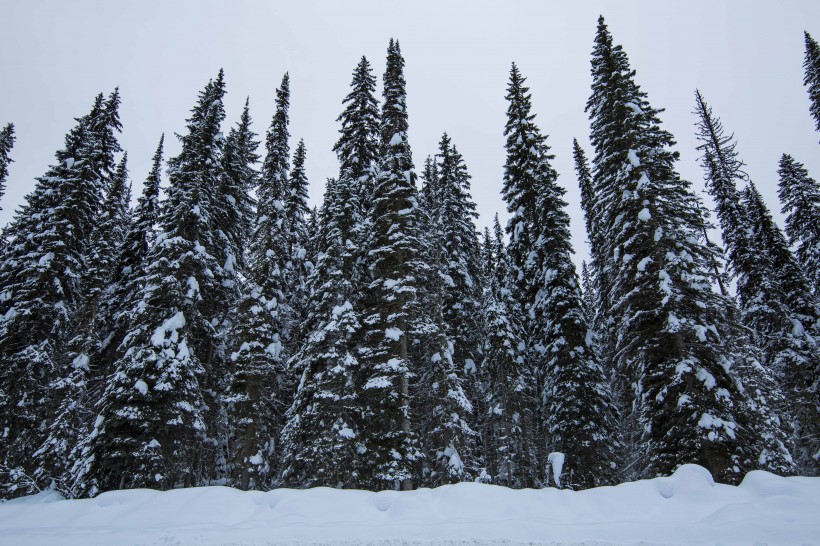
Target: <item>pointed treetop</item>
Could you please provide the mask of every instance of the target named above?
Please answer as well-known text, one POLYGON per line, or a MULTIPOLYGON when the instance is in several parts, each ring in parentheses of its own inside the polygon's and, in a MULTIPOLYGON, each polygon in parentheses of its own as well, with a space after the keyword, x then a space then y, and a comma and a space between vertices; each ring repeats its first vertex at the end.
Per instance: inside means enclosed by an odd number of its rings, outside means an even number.
POLYGON ((333 148, 340 162, 340 174, 358 180, 369 173, 377 158, 380 138, 378 101, 375 97, 376 79, 367 58, 363 56, 353 72, 350 92, 343 101, 346 106, 336 121, 341 123, 340 136, 333 148))
POLYGON ((807 88, 810 100, 810 112, 815 121, 816 129, 820 132, 820 46, 811 36, 808 32, 804 32, 805 42, 805 58, 803 66, 805 71, 804 76, 804 84, 807 88))
POLYGON ((6 186, 5 182, 9 172, 8 165, 13 161, 9 156, 11 150, 16 139, 14 132, 14 124, 8 123, 0 132, 0 199, 4 195, 6 186))

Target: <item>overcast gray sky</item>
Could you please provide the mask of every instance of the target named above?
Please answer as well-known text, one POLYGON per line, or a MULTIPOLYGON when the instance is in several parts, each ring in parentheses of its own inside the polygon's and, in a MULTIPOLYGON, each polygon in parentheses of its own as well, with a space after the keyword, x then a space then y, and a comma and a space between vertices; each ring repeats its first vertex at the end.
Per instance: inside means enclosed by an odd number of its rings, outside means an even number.
MULTIPOLYGON (((446 129, 463 155, 473 178, 473 194, 481 215, 479 226, 489 225, 495 212, 507 217, 500 195, 504 160, 505 90, 511 61, 515 61, 528 79, 539 126, 549 137, 561 183, 568 190, 575 248, 580 259, 587 251, 571 154, 573 136, 588 149, 589 120, 583 110, 590 91, 589 63, 598 14, 604 15, 616 42, 623 45, 652 106, 666 108, 663 125, 677 137, 681 174, 703 190, 694 137, 694 88, 699 88, 729 131, 735 132, 747 170, 780 218, 776 194, 778 159, 786 151, 805 164, 816 179, 820 174, 820 133, 815 132, 803 79, 804 29, 820 40, 820 1, 586 1, 564 2, 508 1, 322 2, 204 1, 0 0, 0 124, 15 122, 17 137, 0 223, 5 223, 48 166, 75 118, 88 112, 96 93, 121 87, 122 146, 127 150, 135 197, 139 194, 160 134, 180 132, 198 91, 223 66, 228 90, 226 127, 237 120, 246 96, 250 97, 255 132, 263 136, 274 110, 274 91, 285 71, 290 72, 292 149, 299 138, 306 139, 312 203, 319 204, 325 179, 338 171, 332 147, 338 135, 337 119, 357 59, 366 54, 381 78, 388 38, 399 38, 406 61, 410 139, 418 169, 446 129)), ((178 153, 178 142, 168 138, 165 158, 178 153)))

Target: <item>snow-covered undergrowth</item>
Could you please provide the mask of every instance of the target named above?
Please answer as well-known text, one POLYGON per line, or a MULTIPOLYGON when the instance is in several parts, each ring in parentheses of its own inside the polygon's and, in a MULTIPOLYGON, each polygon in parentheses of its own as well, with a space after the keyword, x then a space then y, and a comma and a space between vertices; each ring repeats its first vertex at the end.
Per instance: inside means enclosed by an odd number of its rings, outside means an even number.
POLYGON ((688 464, 671 476, 578 492, 558 490, 515 490, 494 486, 468 483, 407 492, 318 489, 246 492, 224 487, 202 487, 161 492, 150 490, 115 491, 87 500, 64 500, 55 493, 44 493, 0 504, 0 544, 17 546, 58 544, 68 546, 154 544, 169 545, 329 545, 378 544, 397 545, 636 544, 804 545, 820 543, 820 478, 784 478, 758 471, 748 474, 740 487, 714 484, 706 469, 688 464))

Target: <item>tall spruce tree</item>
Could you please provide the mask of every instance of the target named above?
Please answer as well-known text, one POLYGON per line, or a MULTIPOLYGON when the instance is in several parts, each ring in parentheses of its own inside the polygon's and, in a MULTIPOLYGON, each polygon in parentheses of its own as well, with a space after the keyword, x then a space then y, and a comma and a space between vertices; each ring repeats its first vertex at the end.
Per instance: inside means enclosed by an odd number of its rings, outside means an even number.
POLYGON ((541 477, 545 482, 572 488, 583 488, 605 483, 611 474, 618 445, 615 439, 615 412, 604 373, 597 360, 582 305, 580 287, 571 257, 569 218, 565 211, 564 190, 557 185, 557 174, 550 164, 553 157, 531 114, 530 97, 523 78, 513 64, 508 92, 507 153, 504 193, 510 211, 514 216, 509 229, 511 240, 509 249, 518 282, 525 286, 522 310, 526 308, 531 364, 538 385, 539 403, 537 422, 544 422, 543 436, 539 437, 541 463, 551 465, 552 473, 541 477))
POLYGON ((539 328, 539 344, 545 347, 544 398, 547 427, 547 446, 550 451, 551 475, 546 478, 559 487, 581 489, 611 483, 617 454, 620 449, 616 428, 617 412, 611 398, 610 387, 599 361, 589 322, 583 310, 582 294, 571 256, 569 217, 565 210, 564 192, 552 177, 545 180, 539 195, 537 225, 541 227, 536 244, 543 247, 544 262, 539 266, 537 279, 542 287, 533 305, 533 315, 544 321, 545 328, 539 328))
POLYGON ((214 220, 225 242, 226 269, 245 268, 244 259, 248 241, 252 232, 254 217, 254 202, 249 193, 258 186, 258 174, 254 167, 261 157, 256 152, 259 146, 256 135, 251 128, 252 121, 249 109, 249 99, 246 100, 241 116, 235 127, 231 128, 225 140, 223 160, 224 164, 224 174, 220 188, 220 198, 217 203, 221 210, 214 220))
MULTIPOLYGON (((283 387, 282 344, 278 328, 278 301, 266 297, 256 279, 248 278, 241 283, 241 294, 233 311, 229 336, 228 371, 224 399, 227 415, 227 476, 229 484, 245 489, 268 489, 275 484, 275 474, 279 458, 278 439, 282 426, 282 418, 289 396, 283 387)), ((246 109, 236 128, 230 133, 226 142, 226 156, 233 161, 227 173, 232 173, 236 181, 233 185, 245 199, 249 199, 247 191, 257 186, 259 176, 253 166, 260 159, 256 152, 258 144, 250 128, 250 120, 246 109)), ((248 211, 245 227, 241 230, 243 246, 252 232, 252 214, 248 211)), ((268 258, 251 253, 250 258, 253 264, 268 258)), ((260 203, 259 210, 270 210, 271 202, 260 203)), ((274 242, 280 250, 288 242, 279 240, 274 242)), ((277 196, 280 203, 285 203, 286 194, 277 196)))
POLYGON ((696 463, 708 468, 718 482, 739 480, 738 451, 746 440, 737 414, 742 398, 725 364, 731 355, 727 340, 731 325, 726 313, 727 301, 712 290, 709 271, 713 250, 701 239, 705 221, 690 185, 674 169, 679 155, 669 149, 674 143, 672 135, 660 128, 659 110, 653 109, 636 83, 623 48, 615 45, 602 17, 599 21, 592 58, 592 94, 586 106, 591 120, 591 140, 596 152, 593 164, 593 188, 600 211, 600 227, 604 244, 600 254, 606 256, 604 298, 616 326, 604 342, 614 345, 614 365, 631 395, 631 407, 624 407, 636 417, 627 435, 638 440, 639 451, 633 465, 643 477, 669 473, 683 463, 696 463))
POLYGON ((247 255, 248 275, 235 311, 229 356, 229 382, 225 396, 230 434, 228 442, 228 482, 243 488, 267 489, 275 485, 282 455, 278 443, 285 421, 285 414, 292 401, 294 387, 292 374, 287 367, 287 357, 295 351, 295 341, 289 336, 294 324, 294 316, 290 304, 288 282, 291 262, 290 231, 285 209, 289 194, 289 76, 286 72, 276 93, 276 110, 266 135, 266 153, 258 178, 256 217, 247 255))
POLYGON ((781 158, 779 166, 779 197, 783 207, 781 212, 786 215, 785 228, 790 244, 795 249, 795 256, 809 280, 815 295, 820 294, 820 185, 810 177, 804 166, 789 155, 785 153, 781 158))
POLYGON ((794 408, 795 454, 801 473, 805 475, 817 475, 820 470, 820 462, 816 456, 820 451, 820 408, 817 403, 820 392, 820 347, 814 337, 820 329, 820 312, 803 273, 790 251, 785 237, 773 219, 756 187, 751 182, 743 191, 743 201, 749 218, 751 246, 764 256, 775 287, 783 295, 780 299, 784 306, 785 316, 777 317, 781 322, 779 331, 775 330, 767 338, 767 349, 773 349, 771 359, 773 371, 782 377, 789 393, 794 408), (805 330, 814 330, 812 336, 805 330))
POLYGON ((365 438, 362 432, 364 403, 361 398, 362 380, 359 345, 365 332, 361 320, 363 293, 366 289, 364 243, 367 234, 365 214, 372 199, 373 184, 380 143, 378 104, 374 96, 375 82, 368 60, 363 57, 354 71, 350 92, 344 100, 345 107, 338 120, 341 124, 339 139, 333 149, 339 158, 340 170, 338 179, 328 179, 323 206, 319 212, 318 231, 311 231, 317 244, 316 263, 308 279, 309 296, 300 349, 289 365, 302 376, 282 435, 283 462, 281 476, 283 484, 294 486, 369 487, 373 478, 361 461, 365 438))
POLYGON ((75 496, 70 473, 77 447, 87 434, 93 419, 93 399, 99 392, 98 386, 103 372, 97 359, 103 339, 101 335, 100 310, 105 290, 113 275, 118 251, 130 226, 130 186, 127 169, 127 154, 124 154, 111 181, 98 221, 91 235, 91 242, 85 257, 86 272, 83 291, 85 300, 74 315, 64 358, 63 371, 49 386, 55 403, 53 417, 49 424, 46 439, 33 455, 38 462, 35 476, 40 483, 53 483, 56 488, 68 496, 75 496))
POLYGON ((114 252, 116 257, 109 285, 102 295, 97 323, 100 333, 101 342, 96 357, 96 375, 100 378, 106 378, 112 373, 114 364, 122 355, 121 344, 128 330, 129 324, 129 313, 137 299, 144 275, 144 260, 154 239, 158 215, 164 135, 162 135, 152 160, 152 168, 143 184, 143 192, 132 215, 132 220, 121 244, 114 252))
POLYGON ((804 77, 804 84, 807 88, 810 101, 810 112, 815 121, 816 129, 820 132, 820 47, 808 32, 804 32, 805 44, 804 77))
POLYGON ((284 202, 284 210, 287 226, 287 247, 290 258, 288 267, 287 284, 287 290, 289 298, 289 306, 292 310, 295 322, 292 336, 295 340, 301 338, 299 325, 303 323, 306 312, 307 294, 307 278, 312 264, 309 260, 307 251, 309 234, 307 230, 307 222, 310 210, 307 203, 308 197, 308 181, 305 169, 306 153, 306 147, 303 140, 300 140, 294 153, 292 167, 289 177, 284 202))
POLYGON ((9 172, 9 164, 13 161, 10 157, 10 152, 15 142, 15 133, 13 123, 8 123, 0 132, 0 200, 4 196, 6 189, 6 183, 9 172))
POLYGON ((297 487, 325 486, 345 488, 358 487, 370 482, 366 467, 361 466, 362 428, 368 424, 362 420, 360 399, 361 394, 357 380, 360 367, 357 344, 362 326, 359 320, 359 313, 354 306, 358 295, 351 274, 357 253, 351 242, 351 220, 357 195, 351 178, 344 176, 328 183, 321 212, 320 251, 316 265, 309 279, 310 294, 305 339, 300 350, 292 360, 292 365, 302 373, 294 403, 287 414, 288 420, 283 432, 283 453, 282 480, 285 485, 297 487))
POLYGON ((483 348, 483 359, 479 367, 484 391, 479 422, 487 480, 494 484, 516 488, 531 487, 538 483, 537 465, 530 435, 532 431, 532 415, 531 408, 535 403, 530 370, 526 366, 522 321, 518 305, 511 300, 494 273, 486 289, 482 317, 486 333, 483 348))
MULTIPOLYGON (((507 121, 504 133, 506 140, 506 159, 502 194, 511 215, 505 230, 510 240, 506 247, 507 267, 505 287, 514 302, 522 319, 522 339, 526 347, 526 364, 530 369, 533 406, 525 409, 539 470, 546 468, 545 425, 542 403, 543 398, 545 346, 539 344, 545 327, 544 318, 535 316, 534 305, 540 291, 538 269, 545 261, 543 253, 545 249, 538 237, 538 196, 546 181, 556 175, 546 159, 545 139, 534 122, 535 115, 531 113, 531 97, 524 78, 514 63, 511 69, 506 98, 508 102, 507 121)), ((536 478, 543 484, 545 477, 542 470, 536 478)))
POLYGON ((366 466, 370 469, 369 487, 379 489, 399 487, 403 489, 412 488, 420 457, 417 436, 411 425, 410 381, 414 373, 411 361, 411 330, 415 317, 414 308, 418 302, 417 281, 421 267, 419 262, 418 203, 415 175, 407 133, 408 125, 403 59, 398 42, 391 39, 388 47, 381 118, 379 168, 370 215, 372 228, 368 246, 369 272, 372 277, 363 310, 363 321, 366 326, 364 358, 368 364, 361 369, 364 407, 363 419, 369 424, 364 439, 366 466))
MULTIPOLYGON (((258 204, 255 225, 249 247, 249 277, 258 285, 265 300, 278 341, 283 344, 277 365, 280 372, 284 372, 284 363, 293 350, 288 342, 289 331, 293 325, 293 312, 288 303, 288 269, 291 262, 288 228, 285 205, 289 190, 289 113, 290 95, 289 76, 286 72, 276 93, 276 110, 266 135, 265 147, 266 153, 261 169, 257 191, 258 204)), ((286 408, 290 400, 282 400, 286 408)))
POLYGON ((480 248, 473 220, 476 216, 475 206, 469 195, 469 176, 461 156, 445 132, 440 142, 436 161, 425 164, 425 184, 422 191, 424 209, 420 210, 424 223, 423 252, 429 267, 427 274, 420 277, 420 298, 424 300, 424 318, 416 326, 418 341, 414 352, 421 355, 414 397, 421 442, 426 456, 423 471, 424 485, 435 486, 456 481, 470 480, 478 475, 477 434, 473 428, 475 403, 478 397, 476 368, 480 360, 480 314, 482 291, 482 279, 480 248))
MULTIPOLYGON (((771 400, 773 413, 784 416, 783 425, 796 431, 807 429, 799 423, 811 415, 813 405, 807 400, 805 377, 815 366, 816 358, 810 338, 803 329, 795 329, 792 320, 799 320, 779 278, 783 275, 795 275, 791 258, 781 248, 779 261, 787 266, 775 271, 771 256, 759 246, 762 242, 755 239, 756 221, 764 221, 768 213, 758 207, 756 214, 759 220, 754 220, 743 203, 736 184, 749 178, 742 170, 743 165, 738 156, 733 136, 725 134, 720 119, 716 117, 700 93, 696 91, 696 113, 699 117, 698 134, 707 188, 715 201, 716 213, 721 225, 723 240, 728 252, 730 271, 736 279, 740 322, 751 330, 749 345, 756 347, 756 355, 741 356, 741 360, 758 357, 768 373, 773 375, 785 395, 800 402, 792 407, 775 404, 783 396, 778 393, 761 391, 760 396, 771 400)), ((755 430, 760 437, 781 435, 784 431, 755 430)), ((802 472, 809 472, 803 468, 812 464, 810 459, 797 460, 802 472)), ((797 437, 792 437, 796 447, 806 454, 806 450, 797 437)), ((808 327, 813 321, 804 319, 800 322, 808 327)), ((773 383, 761 380, 761 388, 773 383)), ((772 222, 766 232, 772 232, 772 222)), ((753 372, 756 366, 746 368, 753 372)), ((773 232, 768 238, 777 237, 773 232)), ((809 428, 814 426, 809 419, 809 428)))
POLYGON ((7 495, 17 495, 45 485, 34 482, 37 460, 31 456, 44 441, 54 408, 59 403, 50 387, 58 380, 71 374, 71 366, 63 357, 63 348, 70 339, 72 321, 84 302, 83 286, 86 254, 114 165, 113 154, 120 150, 115 134, 120 128, 118 115, 119 95, 116 90, 106 99, 99 94, 89 114, 77 120, 77 124, 66 136, 64 149, 56 153, 57 163, 38 179, 35 188, 6 231, 10 239, 0 258, 0 281, 3 318, 0 327, 0 428, 4 433, 0 449, 1 481, 7 495))
POLYGON ((345 108, 336 121, 341 122, 340 137, 333 149, 337 154, 340 162, 340 178, 346 177, 356 182, 356 188, 361 209, 360 214, 365 215, 372 205, 374 185, 373 169, 378 161, 380 142, 380 116, 378 100, 375 96, 376 80, 369 61, 363 56, 353 72, 350 92, 344 100, 345 108))
MULTIPOLYGON (((606 324, 607 317, 597 311, 609 308, 605 301, 598 301, 605 291, 595 289, 598 282, 606 286, 605 271, 605 265, 606 257, 600 254, 604 244, 599 224, 599 211, 596 205, 596 196, 593 190, 593 179, 585 152, 576 139, 573 139, 573 155, 576 175, 580 189, 581 201, 590 253, 592 270, 589 274, 590 281, 595 280, 590 285, 591 290, 584 289, 584 299, 592 304, 587 306, 589 312, 595 311, 587 317, 595 331, 599 332, 604 328, 611 326, 611 324, 606 324)), ((613 357, 606 349, 600 356, 604 363, 609 363, 613 357)), ((605 365, 611 369, 611 365, 605 365)))
POLYGON ((163 489, 207 483, 213 472, 215 444, 208 439, 206 397, 205 391, 210 372, 219 365, 219 334, 227 300, 224 239, 214 224, 221 210, 220 194, 223 172, 224 77, 222 72, 205 86, 188 120, 186 133, 180 136, 181 154, 169 161, 169 188, 160 215, 160 231, 146 258, 144 284, 129 317, 130 329, 123 342, 123 356, 118 360, 98 406, 98 416, 74 475, 78 489, 87 494, 127 487, 149 487, 163 489))

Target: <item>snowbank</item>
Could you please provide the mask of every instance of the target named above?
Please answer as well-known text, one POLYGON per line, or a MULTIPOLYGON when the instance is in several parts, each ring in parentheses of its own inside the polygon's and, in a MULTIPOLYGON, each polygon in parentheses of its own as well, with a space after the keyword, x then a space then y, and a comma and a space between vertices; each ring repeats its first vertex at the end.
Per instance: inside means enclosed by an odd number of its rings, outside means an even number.
POLYGON ((44 493, 0 504, 0 544, 22 546, 55 544, 70 546, 151 544, 174 545, 343 545, 364 544, 412 545, 619 544, 747 544, 820 544, 820 478, 782 478, 763 472, 750 472, 739 487, 714 484, 706 469, 689 464, 668 477, 579 492, 555 490, 512 490, 495 486, 468 483, 409 492, 378 492, 326 489, 245 492, 223 487, 204 487, 170 491, 136 490, 110 492, 88 500, 63 500, 55 493, 44 493))

